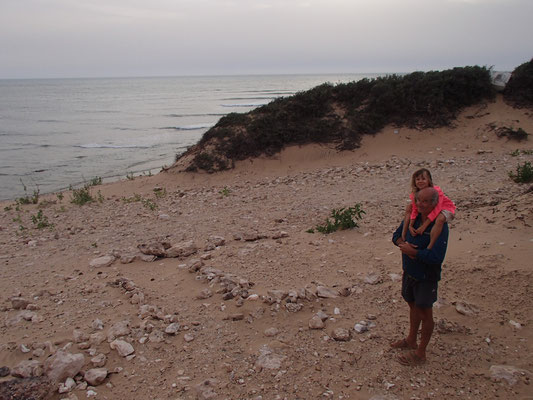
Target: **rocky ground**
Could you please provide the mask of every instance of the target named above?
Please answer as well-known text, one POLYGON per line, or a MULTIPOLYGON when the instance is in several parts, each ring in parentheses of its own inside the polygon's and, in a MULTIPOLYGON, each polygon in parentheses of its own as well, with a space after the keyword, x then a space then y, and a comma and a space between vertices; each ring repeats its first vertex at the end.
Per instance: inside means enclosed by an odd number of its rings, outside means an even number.
POLYGON ((0 398, 105 399, 445 399, 533 398, 532 292, 533 214, 531 186, 514 183, 507 174, 519 164, 533 161, 533 141, 515 142, 497 136, 497 127, 510 126, 533 132, 532 112, 511 109, 500 101, 465 111, 454 128, 422 132, 391 128, 364 141, 361 150, 340 154, 318 145, 289 149, 277 158, 243 162, 233 171, 212 175, 169 172, 91 188, 96 201, 82 206, 70 203, 71 194, 41 196, 38 206, 4 202, 0 211, 1 310, 4 317, 0 332, 0 398), (390 349, 390 342, 407 334, 408 313, 400 294, 400 255, 390 238, 401 220, 408 195, 410 174, 422 166, 431 169, 435 181, 458 206, 457 218, 451 225, 451 235, 434 313, 437 322, 426 365, 404 367, 396 360, 401 351, 390 349), (365 212, 358 228, 327 234, 306 232, 322 223, 334 208, 353 206, 358 202, 365 212))

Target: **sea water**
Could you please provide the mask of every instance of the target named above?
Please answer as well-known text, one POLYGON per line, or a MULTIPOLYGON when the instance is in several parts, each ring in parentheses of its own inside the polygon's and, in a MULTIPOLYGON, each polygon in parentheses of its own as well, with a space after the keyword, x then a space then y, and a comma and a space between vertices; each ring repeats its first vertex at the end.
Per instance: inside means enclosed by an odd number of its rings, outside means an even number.
POLYGON ((0 199, 12 199, 39 190, 42 194, 80 185, 96 176, 108 180, 157 171, 173 163, 176 156, 198 141, 204 133, 223 116, 232 112, 246 112, 282 96, 289 96, 299 91, 307 90, 324 82, 337 83, 355 81, 366 77, 373 78, 379 74, 344 74, 340 75, 298 75, 120 78, 17 80, 0 80, 0 199))

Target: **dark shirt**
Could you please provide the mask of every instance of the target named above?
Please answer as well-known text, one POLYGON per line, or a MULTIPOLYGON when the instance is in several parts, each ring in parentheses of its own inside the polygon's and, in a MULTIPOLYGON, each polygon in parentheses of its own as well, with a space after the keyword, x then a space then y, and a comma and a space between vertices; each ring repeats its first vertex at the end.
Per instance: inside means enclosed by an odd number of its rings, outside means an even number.
MULTIPOLYGON (((414 260, 402 253, 402 263, 403 271, 416 280, 437 281, 441 280, 441 266, 446 254, 449 231, 447 223, 443 224, 443 228, 432 249, 426 249, 430 242, 430 232, 435 223, 433 221, 427 228, 424 233, 413 237, 408 229, 405 241, 417 246, 417 254, 414 260)), ((393 235, 392 240, 394 244, 401 237, 403 226, 403 221, 393 235)), ((419 213, 414 223, 415 230, 421 225, 421 217, 419 213)))

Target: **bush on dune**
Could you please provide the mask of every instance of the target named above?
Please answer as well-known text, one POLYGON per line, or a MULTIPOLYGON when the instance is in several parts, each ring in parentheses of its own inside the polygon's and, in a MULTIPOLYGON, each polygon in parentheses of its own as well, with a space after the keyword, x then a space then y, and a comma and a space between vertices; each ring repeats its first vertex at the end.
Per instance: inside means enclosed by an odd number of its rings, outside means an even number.
POLYGON ((504 95, 505 100, 515 106, 520 107, 533 107, 533 59, 517 67, 513 72, 510 79, 505 88, 504 95))
POLYGON ((400 126, 416 127, 421 129, 449 125, 463 108, 494 97, 495 93, 490 81, 490 71, 484 67, 473 66, 437 72, 417 72, 402 76, 395 75, 335 85, 325 83, 310 90, 297 93, 291 97, 280 98, 245 114, 232 113, 220 119, 216 125, 206 132, 198 144, 184 153, 194 155, 187 171, 204 170, 210 172, 231 168, 236 161, 263 155, 273 155, 288 145, 301 145, 309 143, 332 143, 339 149, 347 150, 359 147, 362 135, 376 133, 389 124, 400 126))

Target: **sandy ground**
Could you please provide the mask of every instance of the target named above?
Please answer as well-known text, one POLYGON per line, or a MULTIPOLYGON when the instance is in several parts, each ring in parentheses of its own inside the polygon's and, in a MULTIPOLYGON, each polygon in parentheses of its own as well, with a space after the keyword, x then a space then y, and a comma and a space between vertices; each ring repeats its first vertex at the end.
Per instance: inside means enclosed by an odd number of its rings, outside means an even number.
POLYGON ((85 364, 75 378, 77 388, 60 395, 57 391, 50 398, 141 399, 380 399, 509 399, 533 399, 533 294, 532 290, 533 214, 531 185, 515 184, 507 175, 519 164, 533 160, 533 154, 510 155, 514 150, 533 150, 532 139, 520 143, 497 137, 494 127, 509 126, 533 133, 533 113, 509 108, 500 100, 464 111, 453 128, 420 131, 390 127, 374 137, 365 138, 359 150, 342 153, 316 145, 290 148, 275 158, 241 162, 235 170, 211 175, 178 173, 176 169, 150 177, 143 177, 94 187, 91 192, 102 199, 80 207, 70 203, 71 194, 42 196, 40 206, 2 202, 0 213, 1 322, 0 365, 13 369, 24 360, 44 361, 58 349, 84 354, 85 364), (407 334, 408 312, 400 294, 401 255, 390 239, 400 221, 408 196, 410 175, 421 166, 431 169, 435 183, 458 205, 434 313, 437 326, 428 349, 428 363, 414 367, 401 366, 396 359, 402 351, 390 349, 390 342, 407 334), (305 232, 324 221, 332 209, 360 203, 366 213, 357 228, 327 235, 305 232), (194 254, 142 262, 137 245, 157 242, 198 249, 194 254), (99 364, 90 359, 104 353, 107 378, 95 386, 84 384, 83 374, 99 364), (132 345, 135 353, 123 358, 108 344, 116 336, 132 345), (494 365, 515 366, 515 373, 504 380, 493 376, 494 365), (90 261, 112 253, 117 259, 108 267, 90 267, 90 261), (335 298, 314 297, 318 285, 339 291, 335 298), (40 209, 52 227, 38 229, 32 221, 40 209), (325 327, 310 330, 310 319, 322 310, 325 327), (126 320, 124 332, 113 336, 113 326, 126 320), (363 320, 369 330, 359 334, 353 327, 363 320), (177 329, 172 335, 164 332, 172 322, 177 329), (15 298, 26 300, 20 310, 15 298))

